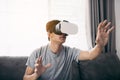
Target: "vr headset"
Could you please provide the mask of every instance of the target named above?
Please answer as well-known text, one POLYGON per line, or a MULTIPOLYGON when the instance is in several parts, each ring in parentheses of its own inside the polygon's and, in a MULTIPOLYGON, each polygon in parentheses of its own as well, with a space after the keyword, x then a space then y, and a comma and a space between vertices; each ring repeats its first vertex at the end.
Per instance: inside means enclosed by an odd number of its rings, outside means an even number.
POLYGON ((55 28, 55 32, 53 33, 60 35, 64 33, 64 34, 71 35, 76 34, 78 31, 78 26, 75 24, 71 23, 67 21, 62 21, 56 25, 55 28))

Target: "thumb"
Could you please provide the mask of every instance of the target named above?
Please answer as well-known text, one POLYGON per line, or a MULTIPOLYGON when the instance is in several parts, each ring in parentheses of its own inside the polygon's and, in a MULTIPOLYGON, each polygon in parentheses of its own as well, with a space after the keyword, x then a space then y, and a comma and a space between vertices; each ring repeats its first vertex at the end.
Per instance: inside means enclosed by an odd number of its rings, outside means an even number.
POLYGON ((46 69, 50 67, 51 67, 51 63, 49 63, 44 66, 46 69))

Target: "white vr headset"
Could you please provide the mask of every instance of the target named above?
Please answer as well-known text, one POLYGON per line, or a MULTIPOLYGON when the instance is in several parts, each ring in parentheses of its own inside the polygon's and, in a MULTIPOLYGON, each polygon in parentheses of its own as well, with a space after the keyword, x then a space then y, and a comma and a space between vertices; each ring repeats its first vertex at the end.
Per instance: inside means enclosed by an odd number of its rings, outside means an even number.
POLYGON ((58 34, 64 33, 70 35, 68 34, 72 35, 77 33, 78 31, 78 26, 75 24, 65 21, 62 21, 55 26, 55 31, 56 29, 55 33, 58 34))

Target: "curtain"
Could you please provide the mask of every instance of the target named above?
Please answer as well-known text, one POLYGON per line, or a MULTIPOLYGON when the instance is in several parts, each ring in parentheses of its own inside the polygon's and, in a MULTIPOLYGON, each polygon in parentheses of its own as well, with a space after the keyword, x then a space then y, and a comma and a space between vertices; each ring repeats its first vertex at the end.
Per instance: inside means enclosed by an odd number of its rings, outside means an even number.
MULTIPOLYGON (((90 30, 87 34, 88 34, 89 49, 90 48, 91 48, 95 46, 96 35, 97 31, 98 24, 102 21, 106 19, 112 23, 111 27, 113 25, 115 25, 115 17, 114 0, 88 0, 89 5, 88 6, 87 8, 89 8, 89 12, 88 13, 90 14, 86 14, 89 16, 89 21, 87 21, 90 26, 87 25, 87 29, 89 26, 90 30)), ((112 53, 116 51, 115 44, 115 30, 111 32, 110 35, 108 42, 108 44, 104 47, 103 52, 104 53, 108 53, 108 52, 112 53)))

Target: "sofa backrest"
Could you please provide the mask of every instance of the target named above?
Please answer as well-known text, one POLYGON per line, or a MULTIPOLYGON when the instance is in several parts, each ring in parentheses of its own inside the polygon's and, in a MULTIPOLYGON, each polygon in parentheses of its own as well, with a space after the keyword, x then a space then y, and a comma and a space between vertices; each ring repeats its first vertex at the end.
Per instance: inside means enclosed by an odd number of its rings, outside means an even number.
MULTIPOLYGON (((72 80, 120 80, 120 61, 116 55, 117 54, 105 53, 107 54, 102 54, 97 58, 95 60, 89 61, 80 61, 80 64, 79 64, 74 61, 73 62, 72 66, 71 67, 71 74, 72 72, 71 76, 72 80)), ((23 80, 24 73, 26 68, 26 64, 25 66, 28 57, 1 57, 0 55, 0 80, 23 80)))
POLYGON ((23 76, 26 68, 25 64, 27 59, 27 57, 0 57, 0 80, 23 80, 23 76))
POLYGON ((93 60, 89 61, 80 61, 80 66, 79 64, 80 72, 81 80, 120 80, 120 61, 115 53, 103 53, 105 54, 101 54, 100 56, 93 60))

